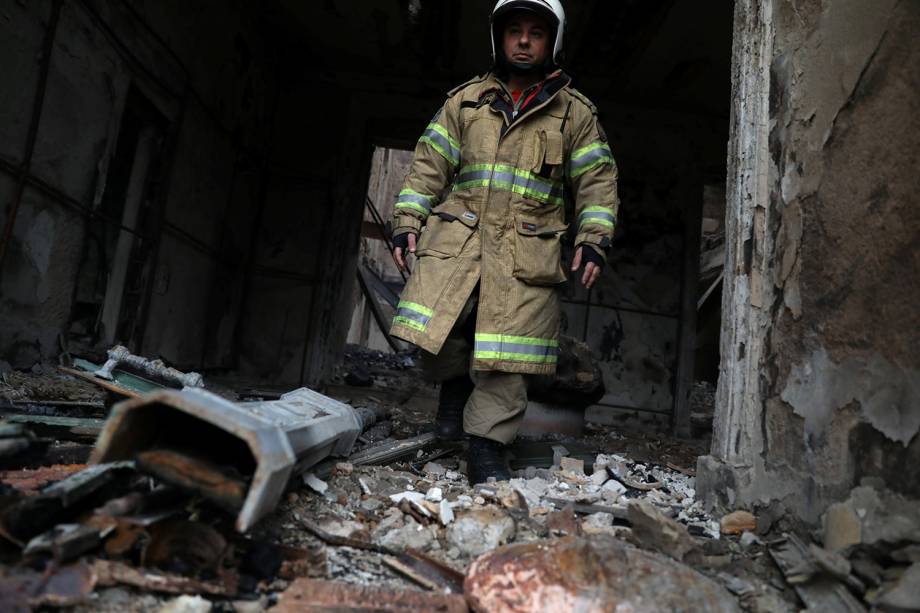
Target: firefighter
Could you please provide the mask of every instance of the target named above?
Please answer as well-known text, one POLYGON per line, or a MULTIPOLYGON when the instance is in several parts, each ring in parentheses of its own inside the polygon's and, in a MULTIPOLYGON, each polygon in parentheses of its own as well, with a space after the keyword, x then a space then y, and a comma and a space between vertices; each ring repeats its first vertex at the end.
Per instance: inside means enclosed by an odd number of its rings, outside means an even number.
POLYGON ((558 357, 560 309, 559 285, 566 280, 560 242, 567 229, 564 200, 573 199, 577 229, 575 255, 571 267, 589 289, 600 275, 613 234, 618 205, 616 165, 593 103, 571 86, 571 78, 557 66, 563 50, 565 15, 560 0, 499 0, 491 15, 493 70, 454 89, 421 136, 409 174, 395 205, 393 229, 396 262, 404 269, 408 252, 417 258, 394 319, 390 333, 420 347, 425 375, 442 384, 434 430, 441 439, 457 439, 469 434, 468 476, 471 484, 511 478, 503 448, 515 438, 527 405, 526 375, 553 375, 558 357))

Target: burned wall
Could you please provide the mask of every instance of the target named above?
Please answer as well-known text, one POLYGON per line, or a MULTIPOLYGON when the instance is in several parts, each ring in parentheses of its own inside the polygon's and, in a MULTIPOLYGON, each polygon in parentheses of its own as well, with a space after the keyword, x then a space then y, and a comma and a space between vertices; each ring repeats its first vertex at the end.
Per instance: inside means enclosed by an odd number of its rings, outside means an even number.
POLYGON ((100 228, 118 229, 123 219, 107 214, 113 159, 134 153, 117 149, 130 95, 140 96, 163 117, 158 142, 160 163, 142 205, 149 223, 143 228, 129 227, 137 245, 144 244, 149 262, 137 269, 150 279, 138 310, 142 315, 136 338, 118 338, 140 352, 161 356, 185 368, 228 363, 227 343, 233 339, 234 301, 215 299, 213 290, 226 267, 239 267, 247 249, 258 190, 252 188, 252 170, 262 171, 269 130, 265 130, 274 89, 273 58, 252 14, 243 3, 188 6, 178 3, 135 3, 110 0, 64 0, 7 4, 0 10, 3 68, 0 79, 5 94, 0 108, 0 155, 4 164, 0 184, 5 220, 16 216, 0 277, 0 357, 21 368, 55 356, 66 343, 77 297, 93 294, 80 291, 81 278, 111 278, 105 262, 87 275, 80 274, 100 228), (34 155, 27 161, 29 126, 35 123, 34 155), (18 181, 25 186, 20 205, 14 205, 18 181), (42 79, 44 61, 48 62, 47 79, 42 79), (50 53, 41 51, 48 40, 50 53))
POLYGON ((916 92, 920 86, 920 4, 908 1, 809 3, 778 0, 768 3, 738 2, 736 22, 735 87, 728 218, 729 241, 717 423, 712 455, 701 460, 701 481, 711 500, 733 505, 780 499, 808 520, 815 520, 831 501, 840 500, 863 478, 871 477, 906 495, 920 497, 920 480, 903 471, 920 457, 920 367, 918 327, 920 214, 916 204, 920 119, 916 92))

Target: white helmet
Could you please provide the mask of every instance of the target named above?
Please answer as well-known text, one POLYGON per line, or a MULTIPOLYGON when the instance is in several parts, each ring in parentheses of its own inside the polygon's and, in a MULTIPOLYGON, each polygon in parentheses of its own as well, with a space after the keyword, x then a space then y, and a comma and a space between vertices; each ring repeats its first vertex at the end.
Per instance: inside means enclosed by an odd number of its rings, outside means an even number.
POLYGON ((495 31, 496 27, 500 22, 500 18, 510 11, 518 9, 530 10, 544 16, 550 24, 556 26, 556 35, 552 58, 553 62, 558 62, 563 50, 563 36, 566 23, 565 11, 560 0, 499 0, 492 12, 490 23, 492 34, 492 51, 493 61, 498 62, 499 33, 495 31))

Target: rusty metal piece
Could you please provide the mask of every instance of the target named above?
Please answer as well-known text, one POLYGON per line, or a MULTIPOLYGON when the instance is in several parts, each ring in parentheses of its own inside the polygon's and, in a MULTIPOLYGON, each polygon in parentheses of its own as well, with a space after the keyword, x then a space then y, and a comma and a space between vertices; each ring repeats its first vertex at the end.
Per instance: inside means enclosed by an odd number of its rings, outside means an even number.
POLYGON ((465 593, 473 610, 495 613, 521 613, 533 611, 588 611, 600 613, 627 611, 638 613, 663 611, 688 612, 736 613, 740 611, 736 600, 722 587, 693 569, 656 554, 637 549, 608 535, 596 535, 589 539, 565 538, 503 547, 483 555, 471 564, 465 583, 465 593))
POLYGON ((149 528, 150 541, 144 552, 142 563, 147 566, 151 566, 184 574, 199 574, 205 571, 217 572, 227 552, 228 543, 220 533, 206 524, 179 519, 174 519, 155 524, 149 528))
POLYGON ((94 373, 97 377, 110 381, 114 381, 113 370, 122 365, 127 365, 132 369, 153 379, 183 387, 204 388, 204 378, 198 373, 193 372, 185 373, 165 365, 161 359, 152 360, 131 354, 129 350, 122 346, 115 346, 107 352, 108 359, 104 365, 94 373))
POLYGON ((24 495, 29 496, 36 494, 44 487, 50 483, 59 481, 86 468, 86 464, 74 464, 72 465, 56 465, 34 469, 12 470, 0 471, 0 482, 12 487, 24 495))
POLYGON ((399 591, 382 589, 330 581, 324 581, 309 579, 298 579, 282 594, 279 603, 272 610, 281 613, 316 613, 332 611, 366 612, 416 612, 465 613, 469 610, 463 595, 449 594, 449 595, 407 590, 399 591))
POLYGON ((159 449, 139 453, 135 458, 140 471, 155 476, 163 481, 202 495, 228 511, 236 513, 241 509, 245 501, 248 485, 238 473, 221 467, 205 459, 196 458, 168 449, 159 449))
MULTIPOLYGON (((305 388, 285 394, 278 401, 234 403, 201 389, 187 388, 181 391, 160 390, 115 406, 99 438, 91 459, 92 463, 132 459, 139 454, 154 450, 166 450, 205 459, 213 466, 225 467, 245 476, 248 486, 236 520, 236 529, 243 533, 276 507, 291 477, 307 470, 328 456, 348 456, 361 429, 361 424, 353 408, 305 388)), ((209 495, 207 483, 199 483, 201 494, 209 495)))
POLYGON ((91 566, 97 578, 97 585, 103 587, 112 587, 118 585, 127 585, 154 592, 174 594, 195 594, 227 597, 236 595, 238 588, 238 578, 232 573, 223 573, 220 582, 202 581, 188 577, 140 569, 115 561, 96 559, 91 566))

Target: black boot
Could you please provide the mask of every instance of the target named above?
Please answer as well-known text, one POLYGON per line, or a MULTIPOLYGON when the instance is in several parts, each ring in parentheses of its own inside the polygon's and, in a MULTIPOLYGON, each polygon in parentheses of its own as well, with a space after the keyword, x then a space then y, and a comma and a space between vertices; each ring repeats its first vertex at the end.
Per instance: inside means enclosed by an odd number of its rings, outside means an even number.
POLYGON ((447 441, 458 440, 464 437, 463 424, 463 414, 464 408, 474 388, 474 384, 468 375, 444 381, 441 385, 438 410, 435 422, 435 433, 438 439, 447 441))
POLYGON ((470 485, 474 485, 487 482, 489 477, 494 477, 498 481, 510 480, 512 476, 505 459, 504 452, 505 446, 495 441, 471 435, 468 456, 468 476, 470 485))

